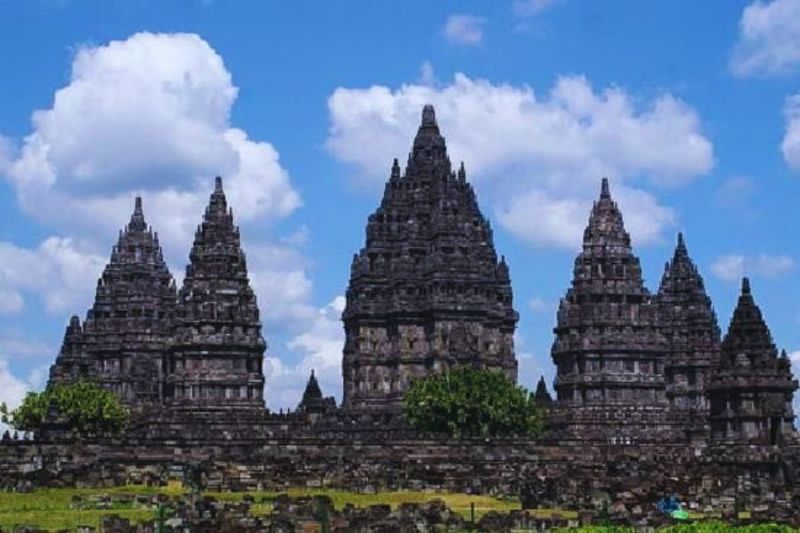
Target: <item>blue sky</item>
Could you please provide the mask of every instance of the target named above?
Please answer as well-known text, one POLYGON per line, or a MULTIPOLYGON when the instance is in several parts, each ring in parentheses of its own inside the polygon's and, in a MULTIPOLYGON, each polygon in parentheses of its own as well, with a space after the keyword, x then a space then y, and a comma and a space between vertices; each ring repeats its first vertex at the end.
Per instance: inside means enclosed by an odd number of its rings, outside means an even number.
POLYGON ((0 0, 0 75, 4 87, 0 123, 0 398, 16 403, 27 388, 41 387, 71 313, 84 317, 97 279, 137 194, 143 194, 146 218, 159 232, 172 273, 180 279, 214 174, 222 174, 241 230, 269 341, 267 395, 270 408, 294 407, 310 369, 316 368, 325 391, 340 395, 341 307, 352 255, 363 244, 365 219, 376 208, 394 156, 404 162, 424 102, 434 103, 454 161, 463 160, 485 214, 492 220, 497 248, 510 265, 519 325, 520 382, 532 386, 541 374, 553 378, 549 354, 556 304, 570 282, 573 258, 602 174, 609 176, 642 261, 648 287, 655 292, 677 231, 684 231, 689 249, 704 275, 723 330, 727 327, 741 274, 748 274, 777 343, 800 361, 800 316, 795 205, 800 195, 800 95, 800 0, 667 2, 545 0, 471 1, 166 1, 0 0))

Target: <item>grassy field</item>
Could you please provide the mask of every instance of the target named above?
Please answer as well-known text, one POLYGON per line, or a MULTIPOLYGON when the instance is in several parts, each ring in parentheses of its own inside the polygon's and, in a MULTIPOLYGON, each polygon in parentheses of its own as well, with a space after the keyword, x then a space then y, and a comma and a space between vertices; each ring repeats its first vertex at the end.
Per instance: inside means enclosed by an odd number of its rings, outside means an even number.
MULTIPOLYGON (((134 497, 143 495, 151 497, 160 494, 175 498, 187 492, 180 484, 173 484, 163 487, 150 487, 133 485, 103 489, 43 489, 27 494, 0 492, 0 528, 13 531, 14 526, 25 525, 49 530, 68 529, 72 530, 81 525, 98 527, 104 515, 116 514, 135 522, 155 518, 156 511, 151 507, 137 507, 133 501, 134 497), (73 499, 76 495, 85 504, 95 497, 110 496, 110 509, 73 508, 73 499), (127 503, 115 501, 126 495, 127 503)), ((338 510, 348 503, 363 507, 375 504, 389 504, 394 508, 404 503, 421 503, 437 499, 443 500, 449 508, 469 519, 471 506, 475 506, 476 520, 489 511, 505 512, 521 508, 518 501, 454 493, 444 493, 424 491, 406 491, 366 494, 326 489, 297 488, 283 491, 293 497, 317 495, 329 496, 338 510)), ((767 524, 737 527, 728 526, 707 517, 695 516, 708 521, 691 524, 673 526, 662 531, 666 533, 709 533, 718 532, 741 533, 796 533, 794 529, 767 524)), ((242 501, 248 495, 256 502, 250 508, 251 516, 267 516, 271 511, 270 500, 280 493, 268 491, 252 492, 207 492, 203 494, 221 501, 235 502, 242 501)), ((626 528, 587 527, 576 531, 587 533, 633 533, 634 529, 626 528)), ((531 513, 547 518, 557 513, 566 518, 576 518, 576 512, 551 510, 536 510, 531 513)))
MULTIPOLYGON (((84 509, 72 508, 72 496, 79 496, 85 502, 91 498, 105 495, 113 497, 123 495, 131 496, 164 494, 170 496, 178 496, 186 492, 178 483, 164 487, 127 486, 104 489, 41 489, 29 494, 7 493, 0 492, 0 527, 13 530, 14 526, 25 525, 47 529, 72 528, 82 525, 98 527, 103 516, 115 514, 129 519, 133 522, 155 518, 155 509, 136 507, 132 504, 113 504, 111 509, 84 509)), ((330 497, 338 510, 348 502, 360 507, 375 504, 389 504, 394 508, 403 503, 420 503, 436 499, 442 499, 448 507, 469 517, 471 505, 475 504, 476 519, 489 511, 507 511, 520 508, 519 501, 503 500, 490 497, 447 493, 402 491, 367 494, 325 489, 307 489, 299 488, 284 491, 293 497, 311 495, 325 495, 330 497)), ((208 492, 204 494, 222 501, 239 502, 249 495, 256 502, 251 508, 251 515, 268 515, 272 508, 269 503, 262 503, 263 499, 273 498, 278 492, 259 491, 255 492, 208 492)))

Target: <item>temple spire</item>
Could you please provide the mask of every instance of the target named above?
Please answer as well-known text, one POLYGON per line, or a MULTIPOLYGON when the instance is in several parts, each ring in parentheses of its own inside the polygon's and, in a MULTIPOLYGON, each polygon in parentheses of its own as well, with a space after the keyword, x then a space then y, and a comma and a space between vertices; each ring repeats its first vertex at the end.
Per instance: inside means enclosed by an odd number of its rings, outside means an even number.
POLYGON ((534 395, 534 399, 536 404, 542 407, 548 406, 552 404, 552 398, 547 388, 547 386, 543 376, 540 376, 540 379, 537 384, 534 395))
POLYGON ((603 178, 601 184, 601 190, 599 198, 594 204, 590 215, 589 222, 584 232, 583 245, 584 253, 599 254, 603 255, 607 253, 617 254, 622 253, 623 255, 631 253, 631 246, 630 237, 625 229, 622 215, 616 203, 612 200, 609 185, 607 178, 603 178))
POLYGON ((601 183, 601 188, 600 199, 611 199, 609 184, 608 178, 603 176, 601 183))
POLYGON ((425 128, 427 127, 429 128, 434 127, 438 129, 438 125, 436 120, 435 111, 434 107, 430 104, 426 104, 423 108, 422 117, 422 123, 421 127, 425 128))
POLYGON ((416 135, 406 171, 406 175, 416 175, 439 174, 449 175, 451 171, 445 140, 441 134, 437 123, 433 106, 428 104, 423 108, 420 126, 416 135))
POLYGON ((679 232, 677 236, 677 243, 674 256, 675 258, 682 257, 688 257, 688 252, 685 243, 683 233, 679 232))
POLYGON ((310 401, 322 399, 322 393, 318 382, 315 376, 315 371, 312 369, 311 373, 306 386, 302 399, 302 404, 308 404, 310 401))
POLYGON ((178 294, 175 342, 172 347, 171 356, 185 371, 170 375, 168 379, 172 389, 180 392, 169 400, 177 407, 190 409, 206 409, 263 408, 263 354, 267 346, 262 333, 256 297, 250 285, 244 252, 241 247, 240 235, 224 195, 221 178, 217 177, 203 219, 196 232, 182 287, 178 294), (196 367, 182 367, 183 363, 190 360, 204 360, 203 367, 225 369, 226 373, 212 376, 196 367), (192 392, 198 386, 205 389, 203 396, 194 396, 192 392), (233 339, 232 344, 222 340, 227 338, 233 339))
POLYGON ((378 209, 368 217, 365 245, 353 259, 343 315, 346 337, 343 353, 344 408, 397 414, 402 411, 402 397, 412 379, 464 364, 502 370, 509 379, 515 379, 517 364, 514 354, 513 335, 518 316, 514 310, 508 264, 497 255, 489 222, 481 213, 473 188, 467 182, 464 167, 452 168, 432 105, 424 107, 403 177, 398 163, 392 162, 391 176, 378 209), (439 280, 446 280, 448 285, 460 289, 441 291, 439 280), (401 290, 383 290, 401 286, 401 290))
POLYGON ((127 228, 130 231, 145 231, 147 227, 144 217, 141 197, 137 196, 135 199, 135 203, 134 210, 127 228))
POLYGON ((749 277, 744 277, 742 281, 741 292, 722 346, 724 353, 728 356, 726 361, 730 364, 735 364, 737 356, 742 353, 747 353, 754 357, 776 358, 778 353, 773 341, 772 336, 759 307, 755 302, 751 290, 749 277))

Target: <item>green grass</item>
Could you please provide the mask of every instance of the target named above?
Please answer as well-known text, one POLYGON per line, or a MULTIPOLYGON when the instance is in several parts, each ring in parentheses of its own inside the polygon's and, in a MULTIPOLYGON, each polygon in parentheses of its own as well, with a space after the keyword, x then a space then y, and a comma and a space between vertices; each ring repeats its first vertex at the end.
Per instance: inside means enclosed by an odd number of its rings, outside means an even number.
MULTIPOLYGON (((15 526, 22 525, 33 526, 45 529, 74 528, 80 525, 98 526, 105 515, 116 514, 135 522, 154 518, 155 510, 148 508, 136 507, 132 504, 116 504, 112 509, 71 509, 72 497, 76 495, 82 497, 85 504, 91 496, 107 495, 112 497, 122 495, 149 495, 164 494, 174 497, 186 493, 185 489, 178 483, 172 483, 166 487, 150 487, 133 485, 110 488, 84 489, 42 489, 26 494, 0 492, 0 527, 13 530, 15 526)), ((437 499, 442 499, 449 508, 469 519, 471 503, 475 505, 476 520, 489 511, 507 512, 521 507, 518 501, 498 499, 494 497, 426 491, 402 491, 365 494, 329 489, 295 488, 280 492, 270 491, 236 492, 208 492, 202 493, 221 501, 238 502, 249 496, 255 500, 250 512, 252 516, 268 516, 273 508, 268 501, 281 492, 288 493, 291 497, 322 495, 330 497, 338 510, 348 503, 361 507, 377 504, 389 504, 393 509, 404 503, 421 503, 437 499)), ((564 515, 569 517, 573 515, 565 511, 564 515)), ((553 511, 540 511, 547 514, 553 511)))
POLYGON ((105 515, 116 514, 134 522, 154 518, 154 510, 115 503, 111 509, 71 509, 72 497, 76 495, 81 496, 85 501, 91 496, 107 495, 112 496, 125 494, 130 496, 164 494, 175 496, 184 492, 180 486, 175 484, 164 487, 127 486, 99 489, 41 489, 31 493, 14 493, 0 492, 0 527, 13 529, 14 526, 22 525, 33 526, 46 529, 74 528, 80 525, 98 526, 105 515))
MULTIPOLYGON (((139 495, 154 496, 158 494, 176 497, 188 492, 180 483, 171 483, 164 487, 152 487, 133 485, 110 488, 80 489, 41 489, 29 494, 0 492, 0 528, 13 531, 14 526, 25 525, 49 530, 73 529, 81 525, 99 527, 103 516, 115 514, 136 522, 155 518, 155 509, 146 507, 136 507, 135 503, 112 502, 112 509, 71 509, 72 497, 78 495, 86 505, 90 497, 106 495, 112 497, 126 495, 133 497, 139 495)), ((388 504, 394 509, 404 503, 422 503, 439 498, 451 509, 469 519, 471 504, 475 505, 476 520, 489 511, 506 512, 521 508, 518 501, 483 496, 429 491, 401 491, 367 494, 328 489, 304 488, 294 488, 283 491, 221 492, 207 492, 203 494, 225 502, 240 502, 247 496, 252 497, 254 502, 249 509, 252 516, 268 516, 273 508, 270 502, 278 493, 286 493, 293 497, 321 495, 329 496, 338 510, 348 503, 361 507, 377 504, 388 504)), ((736 527, 726 525, 712 520, 673 526, 666 529, 664 533, 709 533, 716 532, 755 533, 785 533, 797 531, 790 528, 764 524, 736 527)), ((537 517, 549 518, 559 514, 562 518, 573 519, 577 517, 577 512, 554 509, 538 509, 529 512, 537 517)), ((625 533, 634 531, 629 528, 607 528, 597 526, 575 530, 587 533, 625 533)))

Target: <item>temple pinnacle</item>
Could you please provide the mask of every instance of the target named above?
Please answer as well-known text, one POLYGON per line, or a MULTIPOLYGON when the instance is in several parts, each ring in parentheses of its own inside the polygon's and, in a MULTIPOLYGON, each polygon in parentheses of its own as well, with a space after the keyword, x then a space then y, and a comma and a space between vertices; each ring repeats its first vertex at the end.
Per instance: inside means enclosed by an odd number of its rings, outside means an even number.
POLYGON ((223 192, 222 182, 222 178, 220 176, 216 176, 218 177, 215 177, 215 185, 214 192, 223 192))
POLYGON ((609 178, 603 177, 601 183, 601 191, 600 198, 602 199, 604 198, 609 199, 611 198, 608 179, 609 178))
POLYGON ((435 111, 434 107, 430 104, 426 104, 423 109, 422 116, 422 127, 438 127, 436 120, 435 111))
POLYGON ((686 247, 684 237, 682 232, 679 232, 677 236, 677 243, 674 255, 676 259, 680 257, 688 257, 688 251, 686 247))
POLYGON ((744 295, 750 295, 751 291, 750 282, 748 277, 743 277, 742 281, 741 290, 741 294, 744 295))
POLYGON ((142 204, 142 200, 140 196, 135 197, 135 206, 128 227, 129 230, 143 231, 146 230, 146 223, 144 218, 142 204))

